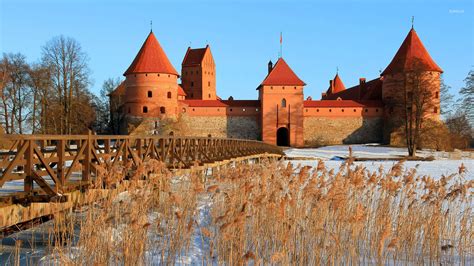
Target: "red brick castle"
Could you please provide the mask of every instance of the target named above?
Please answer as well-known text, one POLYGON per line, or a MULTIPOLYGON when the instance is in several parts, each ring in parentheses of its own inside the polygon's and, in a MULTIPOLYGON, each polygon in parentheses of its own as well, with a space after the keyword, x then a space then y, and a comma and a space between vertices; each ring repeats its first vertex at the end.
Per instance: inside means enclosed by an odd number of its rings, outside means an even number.
POLYGON ((110 95, 112 116, 120 121, 120 134, 139 132, 150 134, 163 134, 164 121, 174 121, 175 127, 170 127, 175 135, 202 136, 255 139, 274 144, 299 147, 304 146, 350 143, 389 142, 391 131, 398 114, 389 103, 401 101, 397 93, 411 69, 415 60, 424 77, 431 81, 433 107, 429 115, 435 119, 439 119, 439 94, 441 69, 432 59, 413 28, 411 29, 391 62, 378 78, 368 81, 361 77, 358 85, 346 89, 338 73, 329 83, 329 87, 320 100, 313 100, 310 96, 305 99, 304 92, 305 82, 298 77, 283 58, 279 58, 274 65, 270 60, 268 64, 268 74, 258 86, 258 100, 222 100, 217 96, 215 64, 210 47, 194 49, 188 48, 181 66, 181 75, 173 66, 152 31, 150 33, 130 66, 124 73, 125 81, 110 95))

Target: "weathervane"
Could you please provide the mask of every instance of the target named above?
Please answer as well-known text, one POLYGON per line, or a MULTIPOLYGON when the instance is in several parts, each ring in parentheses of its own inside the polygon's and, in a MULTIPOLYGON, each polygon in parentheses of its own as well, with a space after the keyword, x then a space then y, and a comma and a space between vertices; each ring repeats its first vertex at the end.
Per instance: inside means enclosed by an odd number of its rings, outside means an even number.
POLYGON ((152 29, 153 25, 152 20, 150 20, 150 32, 152 32, 152 29))
POLYGON ((411 19, 412 25, 412 30, 414 27, 414 16, 412 16, 412 21, 411 19))

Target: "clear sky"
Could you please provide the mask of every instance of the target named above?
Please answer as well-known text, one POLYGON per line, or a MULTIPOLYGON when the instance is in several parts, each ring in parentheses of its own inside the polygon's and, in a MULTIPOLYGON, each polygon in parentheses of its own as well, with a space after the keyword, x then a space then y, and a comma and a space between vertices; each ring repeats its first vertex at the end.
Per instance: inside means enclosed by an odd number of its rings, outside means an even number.
POLYGON ((140 1, 46 0, 42 1, 0 0, 0 52, 21 52, 32 62, 40 59, 42 46, 51 38, 61 34, 75 38, 89 56, 93 82, 91 90, 97 93, 105 79, 112 77, 120 77, 131 63, 150 30, 150 20, 153 20, 153 30, 175 68, 180 72, 181 63, 188 46, 202 47, 209 43, 216 63, 217 85, 218 95, 225 99, 231 95, 238 99, 257 99, 256 88, 265 77, 269 60, 276 61, 278 57, 280 32, 283 32, 283 57, 299 77, 306 82, 305 95, 318 99, 328 86, 328 80, 334 77, 337 68, 346 87, 356 85, 360 76, 372 80, 388 65, 411 27, 411 16, 415 16, 415 29, 433 58, 443 70, 446 83, 456 92, 464 84, 463 80, 474 66, 474 1, 439 0, 429 1, 414 0, 388 1, 375 0, 355 1, 256 1, 246 0, 224 1, 140 1))

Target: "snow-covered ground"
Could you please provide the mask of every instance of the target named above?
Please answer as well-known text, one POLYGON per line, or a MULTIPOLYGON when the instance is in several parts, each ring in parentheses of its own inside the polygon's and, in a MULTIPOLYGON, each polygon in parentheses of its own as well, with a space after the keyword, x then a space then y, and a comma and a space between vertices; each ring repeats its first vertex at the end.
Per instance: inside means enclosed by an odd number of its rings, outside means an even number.
MULTIPOLYGON (((448 175, 458 173, 460 165, 464 165, 468 171, 464 174, 466 179, 474 179, 474 158, 471 158, 471 154, 467 152, 461 153, 461 159, 449 159, 451 154, 446 152, 440 152, 428 150, 418 151, 417 155, 423 157, 433 156, 436 159, 432 161, 408 161, 404 164, 406 169, 416 168, 418 175, 429 175, 434 178, 439 178, 443 175, 448 175)), ((343 158, 349 156, 349 145, 339 145, 335 146, 329 146, 318 148, 310 148, 300 149, 292 148, 285 151, 286 155, 291 163, 296 165, 300 164, 303 166, 316 166, 319 160, 323 160, 328 169, 340 167, 343 158)), ((363 165, 369 170, 372 171, 378 170, 381 166, 387 171, 394 165, 401 156, 406 156, 407 152, 405 148, 398 148, 368 144, 366 145, 351 145, 354 158, 372 158, 375 160, 365 161, 358 161, 354 164, 363 165)))

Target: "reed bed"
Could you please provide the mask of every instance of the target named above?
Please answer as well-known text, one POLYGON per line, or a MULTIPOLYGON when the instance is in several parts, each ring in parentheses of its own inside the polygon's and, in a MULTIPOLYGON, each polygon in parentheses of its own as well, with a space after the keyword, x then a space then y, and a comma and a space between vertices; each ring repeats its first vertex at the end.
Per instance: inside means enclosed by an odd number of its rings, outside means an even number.
POLYGON ((105 199, 71 213, 58 215, 50 235, 49 256, 42 262, 46 264, 87 265, 131 265, 186 264, 196 242, 202 248, 195 263, 236 265, 255 264, 301 265, 352 264, 469 264, 474 262, 473 198, 474 182, 464 179, 465 167, 461 166, 458 173, 438 178, 418 176, 415 169, 404 171, 403 160, 391 168, 370 172, 362 166, 356 166, 350 158, 337 169, 327 169, 322 160, 314 167, 300 167, 286 162, 268 161, 252 164, 242 164, 213 171, 212 177, 205 178, 199 173, 178 177, 174 176, 157 161, 147 161, 128 182, 116 183, 128 168, 103 169, 99 186, 117 184, 105 199), (209 209, 206 217, 202 217, 203 196, 209 209))

